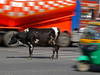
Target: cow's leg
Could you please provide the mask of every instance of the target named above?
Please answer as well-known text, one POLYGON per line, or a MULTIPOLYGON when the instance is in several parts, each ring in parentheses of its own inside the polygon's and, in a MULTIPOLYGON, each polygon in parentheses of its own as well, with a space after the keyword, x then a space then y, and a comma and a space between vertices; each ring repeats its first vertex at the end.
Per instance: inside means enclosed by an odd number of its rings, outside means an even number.
POLYGON ((55 55, 56 50, 55 41, 52 41, 52 45, 54 49, 53 48, 53 53, 51 57, 53 60, 55 55))
POLYGON ((58 58, 58 54, 59 46, 55 46, 56 58, 57 60, 58 58))
POLYGON ((33 53, 34 48, 35 44, 33 40, 31 43, 31 56, 33 53))
POLYGON ((53 49, 53 53, 51 57, 53 60, 55 53, 55 49, 53 49))
POLYGON ((33 49, 33 45, 29 43, 27 44, 29 47, 29 58, 32 58, 33 49))
POLYGON ((29 54, 30 56, 28 57, 32 58, 33 48, 32 44, 30 44, 29 50, 29 54))
POLYGON ((51 58, 53 59, 55 55, 56 52, 56 59, 58 59, 58 54, 59 46, 55 45, 53 51, 52 57, 51 58))
POLYGON ((34 46, 32 44, 31 55, 33 54, 34 46))

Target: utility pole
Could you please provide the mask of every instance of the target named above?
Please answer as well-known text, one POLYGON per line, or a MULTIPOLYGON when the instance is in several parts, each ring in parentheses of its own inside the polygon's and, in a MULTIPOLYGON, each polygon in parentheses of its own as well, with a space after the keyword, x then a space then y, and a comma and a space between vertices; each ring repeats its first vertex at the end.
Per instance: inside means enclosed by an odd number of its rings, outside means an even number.
POLYGON ((96 0, 96 1, 98 5, 98 7, 96 7, 96 14, 95 12, 96 16, 95 18, 97 19, 95 20, 100 20, 100 0, 96 0))

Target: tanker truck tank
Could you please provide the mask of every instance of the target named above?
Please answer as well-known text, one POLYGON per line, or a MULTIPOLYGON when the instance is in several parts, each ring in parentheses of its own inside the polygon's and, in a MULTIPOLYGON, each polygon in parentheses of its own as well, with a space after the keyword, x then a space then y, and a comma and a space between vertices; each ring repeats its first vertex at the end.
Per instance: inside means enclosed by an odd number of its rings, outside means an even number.
MULTIPOLYGON (((3 42, 6 46, 10 47, 11 45, 8 44, 8 43, 10 40, 12 35, 17 32, 22 31, 26 28, 30 27, 37 28, 44 28, 57 27, 61 30, 62 34, 61 32, 61 37, 59 38, 59 42, 61 46, 68 46, 71 40, 70 41, 71 33, 72 25, 71 27, 72 21, 72 16, 74 15, 74 11, 76 6, 76 0, 0 0, 0 33, 4 33, 0 35, 3 37, 3 42)), ((13 45, 12 46, 16 46, 17 44, 13 45)))

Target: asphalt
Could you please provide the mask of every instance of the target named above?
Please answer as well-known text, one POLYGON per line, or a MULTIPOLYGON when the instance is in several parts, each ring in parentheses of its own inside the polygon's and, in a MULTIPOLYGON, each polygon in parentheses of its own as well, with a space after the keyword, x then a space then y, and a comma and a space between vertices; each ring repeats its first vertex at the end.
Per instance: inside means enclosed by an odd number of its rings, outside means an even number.
MULTIPOLYGON (((72 47, 60 48, 59 52, 59 56, 58 60, 56 59, 50 59, 50 57, 52 54, 52 48, 50 47, 36 47, 34 50, 34 52, 31 60, 30 58, 29 60, 28 55, 28 48, 25 47, 11 48, 0 47, 0 75, 99 75, 100 72, 98 71, 96 71, 80 72, 76 70, 75 66, 77 62, 76 59, 79 55, 81 55, 80 51, 78 47, 72 47)), ((93 68, 96 70, 100 69, 98 68, 93 68)))

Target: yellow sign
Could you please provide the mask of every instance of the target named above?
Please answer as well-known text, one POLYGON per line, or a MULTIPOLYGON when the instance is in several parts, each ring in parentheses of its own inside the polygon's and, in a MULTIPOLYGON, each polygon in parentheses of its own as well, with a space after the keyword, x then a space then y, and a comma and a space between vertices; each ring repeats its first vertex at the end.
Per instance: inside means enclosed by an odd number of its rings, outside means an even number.
POLYGON ((88 22, 88 24, 99 25, 100 25, 100 22, 88 22))
POLYGON ((83 43, 100 43, 100 40, 96 40, 90 39, 80 39, 80 42, 83 43))

